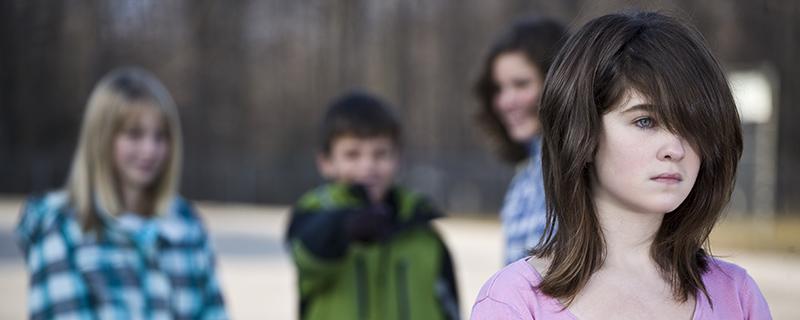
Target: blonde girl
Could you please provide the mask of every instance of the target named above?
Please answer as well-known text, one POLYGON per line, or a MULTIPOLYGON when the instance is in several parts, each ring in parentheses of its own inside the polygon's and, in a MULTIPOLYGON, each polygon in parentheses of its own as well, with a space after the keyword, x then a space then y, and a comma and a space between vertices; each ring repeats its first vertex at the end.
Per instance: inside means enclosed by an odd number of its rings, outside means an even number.
POLYGON ((28 304, 31 319, 227 319, 214 267, 214 254, 199 216, 189 202, 178 195, 181 166, 182 142, 179 117, 173 101, 166 89, 153 75, 137 67, 114 70, 99 81, 88 100, 79 141, 65 189, 30 197, 23 208, 21 218, 15 231, 31 277, 28 304))

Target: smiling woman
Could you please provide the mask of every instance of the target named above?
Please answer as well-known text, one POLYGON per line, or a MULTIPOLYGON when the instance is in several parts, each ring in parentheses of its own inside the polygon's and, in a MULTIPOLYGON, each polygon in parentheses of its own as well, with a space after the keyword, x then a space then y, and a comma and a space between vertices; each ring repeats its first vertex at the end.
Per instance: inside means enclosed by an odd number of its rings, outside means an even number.
POLYGON ((507 130, 508 135, 514 142, 524 143, 532 139, 539 133, 538 110, 538 101, 543 81, 543 74, 536 65, 529 62, 523 53, 519 52, 502 53, 496 58, 493 67, 493 78, 497 86, 498 91, 495 95, 493 105, 494 111, 507 130))
POLYGON ((541 239, 545 225, 545 207, 540 160, 541 152, 541 142, 539 116, 539 101, 544 79, 556 54, 567 34, 566 26, 556 19, 536 17, 522 19, 512 24, 496 41, 490 49, 474 89, 479 103, 478 120, 485 132, 495 143, 499 154, 504 160, 518 165, 518 170, 506 194, 500 214, 505 240, 505 263, 511 263, 524 257, 527 251, 541 239))

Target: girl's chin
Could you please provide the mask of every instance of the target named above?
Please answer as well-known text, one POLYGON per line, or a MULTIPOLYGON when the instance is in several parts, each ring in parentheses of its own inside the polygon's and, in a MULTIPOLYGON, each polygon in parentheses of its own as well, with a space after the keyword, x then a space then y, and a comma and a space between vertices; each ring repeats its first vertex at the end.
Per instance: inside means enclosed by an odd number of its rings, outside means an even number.
POLYGON ((535 133, 530 130, 516 130, 518 131, 514 131, 510 132, 510 138, 515 142, 520 143, 524 143, 528 141, 534 137, 535 133))

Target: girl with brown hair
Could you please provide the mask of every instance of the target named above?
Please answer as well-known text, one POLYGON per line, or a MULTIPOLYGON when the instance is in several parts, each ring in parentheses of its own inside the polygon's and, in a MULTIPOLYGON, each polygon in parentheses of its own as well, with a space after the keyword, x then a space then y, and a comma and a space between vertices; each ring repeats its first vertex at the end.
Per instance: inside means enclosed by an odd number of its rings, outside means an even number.
POLYGON ((543 135, 542 160, 548 217, 547 231, 542 243, 530 251, 531 256, 500 271, 484 285, 473 308, 472 319, 771 319, 767 304, 752 278, 741 267, 712 257, 707 249, 707 238, 730 198, 742 149, 741 122, 722 68, 697 32, 678 20, 660 13, 639 12, 630 14, 612 14, 593 19, 569 39, 554 62, 543 89, 540 113, 543 135))

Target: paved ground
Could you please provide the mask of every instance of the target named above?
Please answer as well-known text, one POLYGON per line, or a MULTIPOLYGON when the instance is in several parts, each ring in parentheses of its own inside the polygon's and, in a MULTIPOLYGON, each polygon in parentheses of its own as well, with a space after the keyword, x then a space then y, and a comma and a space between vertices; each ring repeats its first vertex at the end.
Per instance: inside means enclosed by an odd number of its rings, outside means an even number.
MULTIPOLYGON (((287 209, 283 207, 228 205, 201 202, 198 206, 205 217, 219 254, 219 271, 231 315, 236 319, 296 319, 296 306, 295 273, 281 241, 287 219, 287 209)), ((501 267, 499 226, 493 218, 444 218, 437 226, 451 249, 455 261, 463 317, 467 319, 471 305, 484 281, 501 267)), ((800 319, 800 255, 750 252, 715 247, 715 253, 746 268, 755 279, 768 301, 775 319, 800 319)), ((27 276, 22 259, 14 242, 11 231, 16 220, 21 202, 20 198, 6 197, 0 199, 0 289, 0 319, 24 319, 26 315, 27 276)))

